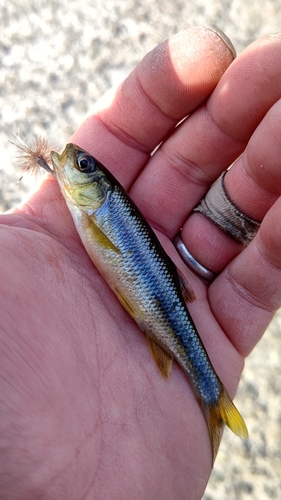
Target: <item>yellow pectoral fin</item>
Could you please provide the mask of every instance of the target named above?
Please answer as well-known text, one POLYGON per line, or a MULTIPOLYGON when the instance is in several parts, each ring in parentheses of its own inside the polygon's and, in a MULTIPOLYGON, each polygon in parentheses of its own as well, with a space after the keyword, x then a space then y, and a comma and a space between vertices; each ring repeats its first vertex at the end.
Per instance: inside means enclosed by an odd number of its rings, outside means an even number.
POLYGON ((87 232, 89 233, 95 243, 96 243, 106 250, 111 250, 115 252, 120 254, 120 251, 114 244, 104 233, 96 224, 94 219, 92 217, 88 216, 87 232))
POLYGON ((169 376, 172 368, 172 364, 173 358, 166 352, 157 344, 153 341, 151 337, 147 333, 147 338, 151 352, 156 363, 163 377, 167 379, 169 376))

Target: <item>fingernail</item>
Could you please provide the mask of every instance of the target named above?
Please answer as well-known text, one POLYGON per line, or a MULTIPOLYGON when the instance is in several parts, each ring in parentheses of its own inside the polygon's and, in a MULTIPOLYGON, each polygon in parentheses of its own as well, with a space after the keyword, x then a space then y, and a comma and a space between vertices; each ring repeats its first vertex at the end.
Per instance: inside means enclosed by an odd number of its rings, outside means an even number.
POLYGON ((225 35, 225 33, 215 26, 213 25, 209 26, 205 26, 205 28, 213 32, 219 36, 224 42, 233 55, 233 58, 236 58, 236 51, 232 43, 229 38, 225 35))

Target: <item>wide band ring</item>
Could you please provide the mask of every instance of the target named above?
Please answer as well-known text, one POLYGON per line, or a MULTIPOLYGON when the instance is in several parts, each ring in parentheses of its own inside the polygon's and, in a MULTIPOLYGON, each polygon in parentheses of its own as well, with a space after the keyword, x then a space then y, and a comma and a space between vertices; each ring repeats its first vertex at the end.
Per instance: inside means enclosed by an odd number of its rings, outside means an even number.
POLYGON ((214 222, 218 227, 237 241, 245 246, 254 238, 260 226, 259 222, 249 217, 238 209, 230 199, 224 185, 224 180, 227 170, 220 177, 211 187, 205 196, 192 211, 201 213, 214 222))

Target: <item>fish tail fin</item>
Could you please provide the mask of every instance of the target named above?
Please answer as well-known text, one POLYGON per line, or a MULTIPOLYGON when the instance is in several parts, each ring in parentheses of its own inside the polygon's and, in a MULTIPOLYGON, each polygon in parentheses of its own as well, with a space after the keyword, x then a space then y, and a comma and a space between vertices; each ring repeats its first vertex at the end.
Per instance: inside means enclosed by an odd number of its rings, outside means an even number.
POLYGON ((245 423, 243 419, 230 397, 224 386, 222 386, 222 390, 217 405, 203 405, 203 411, 209 430, 212 448, 213 464, 217 454, 220 442, 221 435, 221 431, 225 423, 236 435, 237 435, 243 439, 248 439, 248 431, 245 423))

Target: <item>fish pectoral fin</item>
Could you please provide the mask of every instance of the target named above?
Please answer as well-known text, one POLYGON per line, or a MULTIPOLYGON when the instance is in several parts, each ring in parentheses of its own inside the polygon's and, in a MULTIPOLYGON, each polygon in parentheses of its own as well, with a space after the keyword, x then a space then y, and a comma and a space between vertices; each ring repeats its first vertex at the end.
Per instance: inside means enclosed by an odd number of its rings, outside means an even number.
POLYGON ((196 298, 195 294, 192 289, 191 289, 182 272, 177 268, 177 270, 180 286, 183 297, 185 301, 186 302, 190 303, 197 299, 196 298))
POLYGON ((104 233, 96 224, 95 219, 90 216, 88 216, 89 225, 87 229, 91 231, 94 241, 96 242, 102 247, 107 250, 111 250, 115 252, 120 254, 120 251, 114 244, 104 233))
POLYGON ((167 379, 169 376, 171 371, 173 358, 157 344, 155 343, 151 337, 147 333, 147 338, 151 352, 156 363, 156 364, 160 371, 163 377, 167 379))

